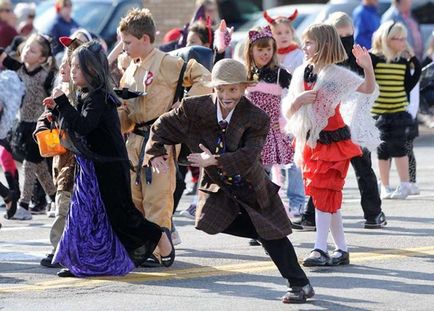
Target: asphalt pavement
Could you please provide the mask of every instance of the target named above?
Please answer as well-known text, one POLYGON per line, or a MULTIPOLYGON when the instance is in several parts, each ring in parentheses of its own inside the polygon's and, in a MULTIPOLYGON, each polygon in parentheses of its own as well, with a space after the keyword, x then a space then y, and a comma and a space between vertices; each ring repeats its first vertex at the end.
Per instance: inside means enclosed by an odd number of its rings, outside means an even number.
MULTIPOLYGON (((304 305, 284 305, 279 300, 286 290, 285 282, 262 248, 249 246, 248 240, 221 234, 212 236, 194 229, 193 221, 176 214, 174 220, 183 242, 176 247, 177 255, 175 264, 170 268, 140 268, 124 277, 80 278, 60 278, 56 276, 57 269, 43 268, 38 262, 50 249, 48 237, 51 220, 44 215, 36 215, 32 221, 12 221, 1 219, 3 226, 0 232, 0 310, 176 310, 403 310, 433 310, 434 298, 434 130, 422 129, 415 143, 418 184, 422 194, 402 200, 383 200, 383 209, 387 217, 388 225, 382 230, 363 229, 363 216, 359 201, 360 197, 353 171, 350 169, 344 192, 343 214, 345 232, 351 255, 351 264, 347 266, 312 268, 304 268, 317 294, 304 305)), ((295 231, 290 237, 300 260, 308 255, 313 246, 314 232, 295 231)), ((187 208, 193 197, 183 196, 179 211, 187 208)), ((392 185, 397 186, 398 177, 394 168, 391 177, 392 185)), ((329 236, 329 245, 332 250, 332 240, 329 236)))

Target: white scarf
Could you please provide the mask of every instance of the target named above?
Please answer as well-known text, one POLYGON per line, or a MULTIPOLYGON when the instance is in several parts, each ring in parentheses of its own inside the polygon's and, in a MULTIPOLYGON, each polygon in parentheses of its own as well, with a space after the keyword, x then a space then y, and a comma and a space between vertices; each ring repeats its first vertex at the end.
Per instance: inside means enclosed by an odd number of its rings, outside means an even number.
MULTIPOLYGON (((295 156, 296 162, 301 163, 303 149, 306 144, 312 148, 315 148, 320 132, 328 125, 328 119, 335 114, 335 109, 339 103, 344 102, 351 94, 355 93, 358 87, 362 84, 363 80, 360 76, 342 67, 335 65, 328 65, 319 72, 318 77, 313 89, 318 92, 315 102, 312 104, 303 105, 299 110, 290 117, 287 123, 286 130, 294 135, 296 139, 296 151, 295 156), (309 131, 309 139, 305 139, 309 131)), ((303 80, 305 66, 303 65, 295 70, 289 89, 288 94, 283 102, 283 109, 285 117, 294 98, 299 94, 304 91, 304 78, 303 80)))
POLYGON ((0 104, 3 109, 3 114, 0 121, 0 139, 4 139, 7 135, 9 131, 12 127, 13 123, 17 118, 17 113, 21 105, 22 101, 25 91, 24 83, 20 79, 14 71, 6 70, 1 72, 0 73, 0 104))

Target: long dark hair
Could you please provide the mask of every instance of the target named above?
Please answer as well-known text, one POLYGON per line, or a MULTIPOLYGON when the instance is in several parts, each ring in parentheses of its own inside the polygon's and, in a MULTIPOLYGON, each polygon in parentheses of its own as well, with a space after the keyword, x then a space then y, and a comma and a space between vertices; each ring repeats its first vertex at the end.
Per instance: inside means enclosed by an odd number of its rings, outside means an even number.
POLYGON ((78 57, 80 69, 87 84, 86 87, 90 93, 97 91, 102 91, 106 96, 106 103, 109 97, 115 104, 119 104, 119 103, 113 90, 107 57, 101 44, 95 41, 91 41, 81 45, 73 52, 72 57, 78 57))

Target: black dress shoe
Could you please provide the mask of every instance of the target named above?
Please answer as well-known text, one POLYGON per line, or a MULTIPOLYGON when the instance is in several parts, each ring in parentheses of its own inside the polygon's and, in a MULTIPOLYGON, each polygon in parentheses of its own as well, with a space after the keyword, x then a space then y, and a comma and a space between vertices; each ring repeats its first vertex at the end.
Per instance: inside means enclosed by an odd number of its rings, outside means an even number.
POLYGON ((364 227, 366 229, 380 229, 387 225, 386 217, 385 216, 383 212, 380 213, 380 214, 375 217, 375 219, 371 220, 366 220, 364 227))
POLYGON ((309 267, 314 266, 325 266, 329 263, 330 257, 327 253, 319 249, 316 249, 312 250, 310 255, 303 260, 303 266, 309 267), (319 253, 319 257, 316 256, 315 252, 319 253))
POLYGON ((315 293, 313 287, 309 284, 306 285, 302 287, 293 287, 289 288, 287 293, 282 297, 282 302, 285 303, 302 303, 306 302, 306 299, 309 298, 313 297, 315 293))
POLYGON ((252 246, 261 246, 260 242, 256 239, 252 239, 250 240, 249 241, 249 245, 252 246))
POLYGON ((71 273, 71 271, 69 269, 65 268, 63 269, 61 269, 58 273, 57 271, 57 276, 62 277, 75 277, 75 275, 71 273))
POLYGON ((314 221, 313 222, 307 219, 303 216, 302 217, 300 220, 296 221, 292 221, 292 228, 297 230, 308 231, 316 231, 316 225, 314 221))
POLYGON ((173 265, 175 258, 175 250, 171 236, 171 231, 167 228, 162 228, 163 232, 165 232, 168 238, 171 245, 172 249, 171 253, 167 256, 161 256, 161 264, 166 267, 169 267, 173 265))
POLYGON ((55 254, 47 254, 45 258, 44 258, 40 261, 40 265, 45 266, 43 267, 54 268, 61 268, 61 265, 58 263, 53 264, 52 262, 54 255, 55 254))
POLYGON ((349 252, 346 252, 342 250, 338 249, 334 251, 334 252, 330 257, 329 265, 332 266, 344 265, 348 265, 350 262, 349 256, 349 252), (337 256, 334 255, 336 254, 337 256))

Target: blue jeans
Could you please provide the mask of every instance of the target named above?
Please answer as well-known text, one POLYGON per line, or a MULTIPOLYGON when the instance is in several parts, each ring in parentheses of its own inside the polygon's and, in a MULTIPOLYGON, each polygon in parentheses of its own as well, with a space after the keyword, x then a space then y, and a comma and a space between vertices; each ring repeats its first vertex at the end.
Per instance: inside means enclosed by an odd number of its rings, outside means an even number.
POLYGON ((292 207, 304 207, 305 201, 305 194, 304 187, 301 170, 293 163, 291 167, 286 170, 287 184, 287 196, 289 200, 289 205, 292 207))

